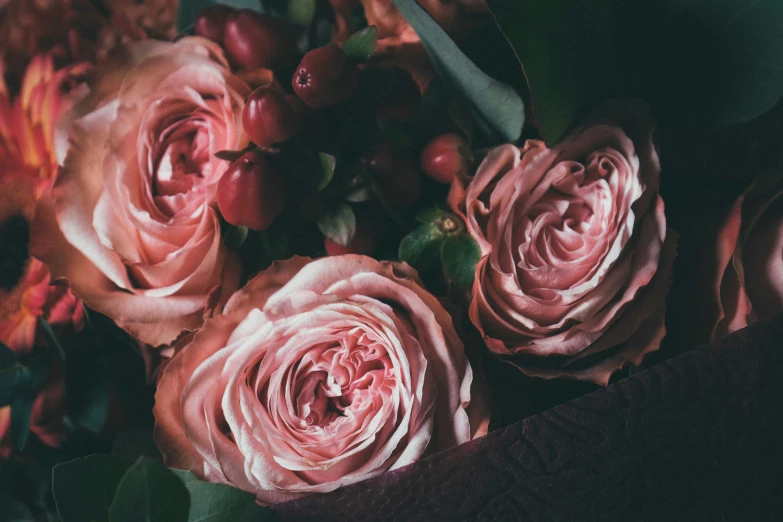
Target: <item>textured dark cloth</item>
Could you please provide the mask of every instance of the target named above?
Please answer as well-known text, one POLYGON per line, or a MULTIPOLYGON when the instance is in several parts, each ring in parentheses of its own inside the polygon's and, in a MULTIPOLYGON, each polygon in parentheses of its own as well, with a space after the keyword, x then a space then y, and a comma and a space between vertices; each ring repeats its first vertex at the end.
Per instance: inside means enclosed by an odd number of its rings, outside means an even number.
POLYGON ((321 521, 510 520, 693 521, 783 520, 783 314, 632 376, 615 384, 516 423, 482 438, 382 476, 332 492, 274 506, 280 521, 321 521))

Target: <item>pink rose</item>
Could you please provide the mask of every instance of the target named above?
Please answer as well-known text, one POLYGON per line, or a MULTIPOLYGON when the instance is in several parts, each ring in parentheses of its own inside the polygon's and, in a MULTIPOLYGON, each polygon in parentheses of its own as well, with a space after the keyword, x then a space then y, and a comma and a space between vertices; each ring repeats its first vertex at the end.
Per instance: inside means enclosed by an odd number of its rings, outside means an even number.
POLYGON ((65 279, 87 306, 107 315, 141 341, 155 346, 170 343, 184 330, 200 327, 207 304, 220 294, 228 295, 237 288, 240 272, 237 258, 227 250, 221 240, 220 223, 215 207, 216 184, 228 165, 213 155, 220 150, 241 148, 241 112, 250 88, 231 73, 219 47, 199 38, 186 38, 175 43, 146 40, 122 47, 98 69, 92 93, 66 120, 73 119, 69 150, 49 197, 42 200, 34 225, 32 252, 46 263, 55 279, 65 279))
POLYGON ((712 339, 728 334, 783 310, 783 175, 778 172, 762 173, 734 204, 714 235, 708 233, 709 228, 703 228, 699 231, 713 241, 714 246, 704 251, 714 252, 714 262, 702 269, 711 276, 709 297, 703 309, 711 313, 712 339))
POLYGON ((479 242, 482 255, 476 269, 469 312, 472 322, 480 330, 490 350, 528 375, 545 378, 567 377, 606 384, 614 371, 629 363, 638 365, 646 353, 657 349, 664 335, 664 310, 675 250, 675 235, 666 229, 663 202, 658 193, 660 163, 652 141, 652 124, 645 108, 634 104, 610 106, 551 150, 539 141, 528 141, 521 150, 508 144, 491 151, 467 185, 456 179, 449 199, 454 210, 465 217, 469 234, 479 242))
POLYGON ((458 445, 486 432, 488 417, 484 397, 471 388, 474 376, 450 317, 434 296, 421 287, 416 273, 407 265, 380 262, 365 256, 347 255, 312 260, 296 258, 274 264, 231 297, 222 314, 210 320, 167 365, 157 386, 155 438, 169 466, 188 469, 207 480, 226 483, 253 493, 261 503, 272 504, 316 492, 327 492, 415 461, 426 453, 458 445))

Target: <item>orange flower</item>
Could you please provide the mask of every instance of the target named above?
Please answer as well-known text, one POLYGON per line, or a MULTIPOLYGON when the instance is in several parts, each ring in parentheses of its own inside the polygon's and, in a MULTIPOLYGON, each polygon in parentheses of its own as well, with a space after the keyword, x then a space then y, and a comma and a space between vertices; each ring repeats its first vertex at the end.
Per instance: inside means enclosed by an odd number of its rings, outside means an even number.
POLYGON ((64 285, 50 285, 50 276, 48 270, 40 261, 29 256, 29 242, 30 222, 33 216, 35 201, 35 186, 32 181, 16 178, 10 178, 0 182, 0 247, 2 253, 0 259, 0 340, 21 357, 31 350, 35 342, 39 316, 53 326, 66 326, 72 323, 77 330, 83 325, 83 311, 81 304, 64 285))
MULTIPOLYGON (((391 0, 361 0, 368 24, 377 26, 379 37, 373 59, 380 65, 395 65, 408 69, 423 92, 426 88, 434 73, 432 66, 417 34, 396 8, 391 0)), ((485 0, 459 0, 446 2, 442 0, 419 0, 419 4, 426 10, 451 37, 460 40, 466 39, 480 27, 492 21, 485 0)), ((339 27, 339 20, 341 13, 337 13, 339 27)), ((343 31, 343 37, 348 35, 343 31)))
POLYGON ((87 93, 87 87, 80 82, 89 69, 89 64, 78 64, 55 71, 52 55, 46 54, 34 57, 26 69, 19 94, 12 100, 6 85, 0 77, 0 164, 2 168, 0 176, 21 175, 35 182, 45 182, 52 179, 57 169, 57 155, 56 130, 57 118, 72 106, 79 98, 87 93))

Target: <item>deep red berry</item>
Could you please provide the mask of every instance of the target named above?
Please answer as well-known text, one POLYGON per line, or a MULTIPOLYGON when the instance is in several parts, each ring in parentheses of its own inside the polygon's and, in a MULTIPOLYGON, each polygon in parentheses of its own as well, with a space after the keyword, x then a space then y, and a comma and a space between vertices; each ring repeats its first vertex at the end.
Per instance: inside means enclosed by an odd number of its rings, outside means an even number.
POLYGON ((276 143, 285 142, 296 134, 298 129, 298 116, 284 96, 275 90, 262 87, 250 94, 243 111, 242 120, 244 129, 251 141, 260 147, 268 147, 276 143))
POLYGON ((243 9, 237 11, 229 17, 225 25, 224 46, 227 56, 232 64, 238 68, 265 68, 274 69, 290 64, 296 57, 296 42, 293 34, 283 21, 248 9, 243 9))
POLYGON ((263 230, 269 227, 282 211, 287 201, 288 189, 285 181, 275 167, 259 152, 248 152, 235 161, 223 175, 218 183, 217 200, 219 210, 226 221, 232 225, 245 226, 254 230, 263 230))
POLYGON ((469 165, 465 154, 469 152, 469 146, 461 136, 453 133, 448 133, 435 138, 422 150, 420 165, 422 170, 431 178, 442 183, 451 183, 458 173, 467 171, 469 165))
POLYGON ((380 227, 376 220, 362 214, 358 214, 355 234, 351 241, 345 246, 340 245, 328 238, 325 238, 324 243, 325 249, 328 255, 332 256, 350 254, 371 255, 377 246, 380 227))
POLYGON ((408 151, 394 148, 389 143, 384 141, 372 151, 362 158, 364 165, 371 170, 384 196, 390 202, 397 205, 408 206, 414 203, 419 197, 421 193, 421 187, 420 176, 414 160, 408 151))
POLYGON ((418 86, 411 75, 407 70, 397 67, 380 69, 376 68, 367 68, 360 73, 357 100, 360 109, 372 111, 379 120, 405 122, 411 121, 416 115, 420 107, 421 97, 418 86))
POLYGON ((292 79, 292 86, 297 95, 310 107, 318 109, 343 103, 352 97, 356 90, 357 82, 357 76, 355 67, 341 49, 333 45, 329 45, 309 51, 305 55, 296 70, 292 79))
POLYGON ((208 6, 201 10, 197 19, 194 27, 196 35, 209 39, 220 44, 223 44, 225 24, 228 19, 235 11, 234 7, 218 4, 208 6))

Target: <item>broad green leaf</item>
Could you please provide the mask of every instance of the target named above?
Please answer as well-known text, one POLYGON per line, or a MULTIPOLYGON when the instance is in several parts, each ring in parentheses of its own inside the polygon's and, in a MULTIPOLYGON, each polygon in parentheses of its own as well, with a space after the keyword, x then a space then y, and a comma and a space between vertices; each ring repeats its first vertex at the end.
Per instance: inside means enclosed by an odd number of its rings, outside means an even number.
MULTIPOLYGON (((109 400, 109 396, 111 384, 107 375, 102 372, 98 371, 89 377, 83 384, 83 393, 79 402, 74 412, 74 420, 82 427, 93 433, 100 433, 105 425, 108 416, 109 400)), ((97 364, 95 368, 100 368, 97 364)))
POLYGON ((25 379, 26 368, 18 360, 14 352, 0 342, 0 407, 10 405, 20 382, 25 379))
POLYGON ((172 469, 171 471, 181 479, 190 493, 191 502, 188 522, 268 522, 274 520, 272 511, 256 504, 254 495, 227 485, 205 482, 198 479, 190 471, 172 469))
POLYGON ((676 128, 716 127, 753 118, 774 106, 783 94, 783 2, 779 0, 637 0, 618 7, 615 44, 618 66, 630 72, 633 90, 652 105, 656 117, 676 128))
POLYGON ((436 207, 432 207, 423 210, 419 212, 416 216, 416 220, 421 223, 431 223, 440 219, 444 217, 445 213, 444 211, 436 207))
POLYGON ((336 159, 333 155, 323 152, 318 152, 319 160, 321 168, 321 177, 315 189, 319 191, 327 187, 333 178, 336 166, 336 159))
POLYGON ((470 104, 479 121, 486 127, 499 134, 506 140, 515 141, 520 137, 525 115, 523 102, 520 96, 512 87, 495 80, 484 73, 460 51, 458 47, 430 15, 413 0, 393 0, 395 5, 406 20, 418 34, 438 73, 447 80, 448 84, 462 94, 470 104))
POLYGON ((52 472, 52 489, 58 512, 62 522, 108 522, 110 509, 118 483, 130 467, 131 463, 118 458, 106 455, 91 455, 54 466, 52 472))
POLYGON ((235 8, 242 9, 246 8, 261 12, 263 11, 261 3, 261 0, 181 0, 179 3, 177 27, 179 31, 185 31, 192 27, 196 20, 200 11, 207 6, 218 4, 224 4, 235 8))
POLYGON ((530 90, 535 117, 540 131, 548 144, 555 144, 579 117, 602 100, 607 86, 612 33, 611 20, 613 0, 574 1, 570 0, 490 0, 489 5, 499 27, 511 44, 520 60, 525 72, 530 90))
POLYGON ((342 48, 343 51, 348 57, 360 62, 364 62, 368 60, 374 51, 378 37, 378 32, 376 26, 370 26, 353 34, 345 43, 342 48))
POLYGON ((33 390, 27 386, 23 386, 17 393, 11 403, 10 420, 11 418, 11 436, 14 448, 18 451, 23 451, 29 434, 29 430, 33 397, 33 390))
POLYGON ((474 279, 475 267, 481 256, 479 245, 473 238, 465 234, 460 234, 446 239, 441 246, 441 258, 444 270, 449 279, 454 284, 463 290, 469 289, 472 284, 474 279))
POLYGON ((398 255, 400 261, 406 262, 418 270, 424 269, 437 258, 438 250, 443 241, 444 237, 437 224, 432 223, 426 223, 416 228, 403 238, 399 246, 398 255))
POLYGON ((162 463, 147 457, 141 457, 127 471, 118 484, 109 512, 109 522, 187 522, 190 505, 190 497, 188 491, 180 478, 165 467, 162 463))
POLYGON ((339 245, 346 246, 353 239, 356 229, 356 217, 351 207, 345 203, 339 203, 318 218, 317 224, 322 233, 327 237, 339 245))

